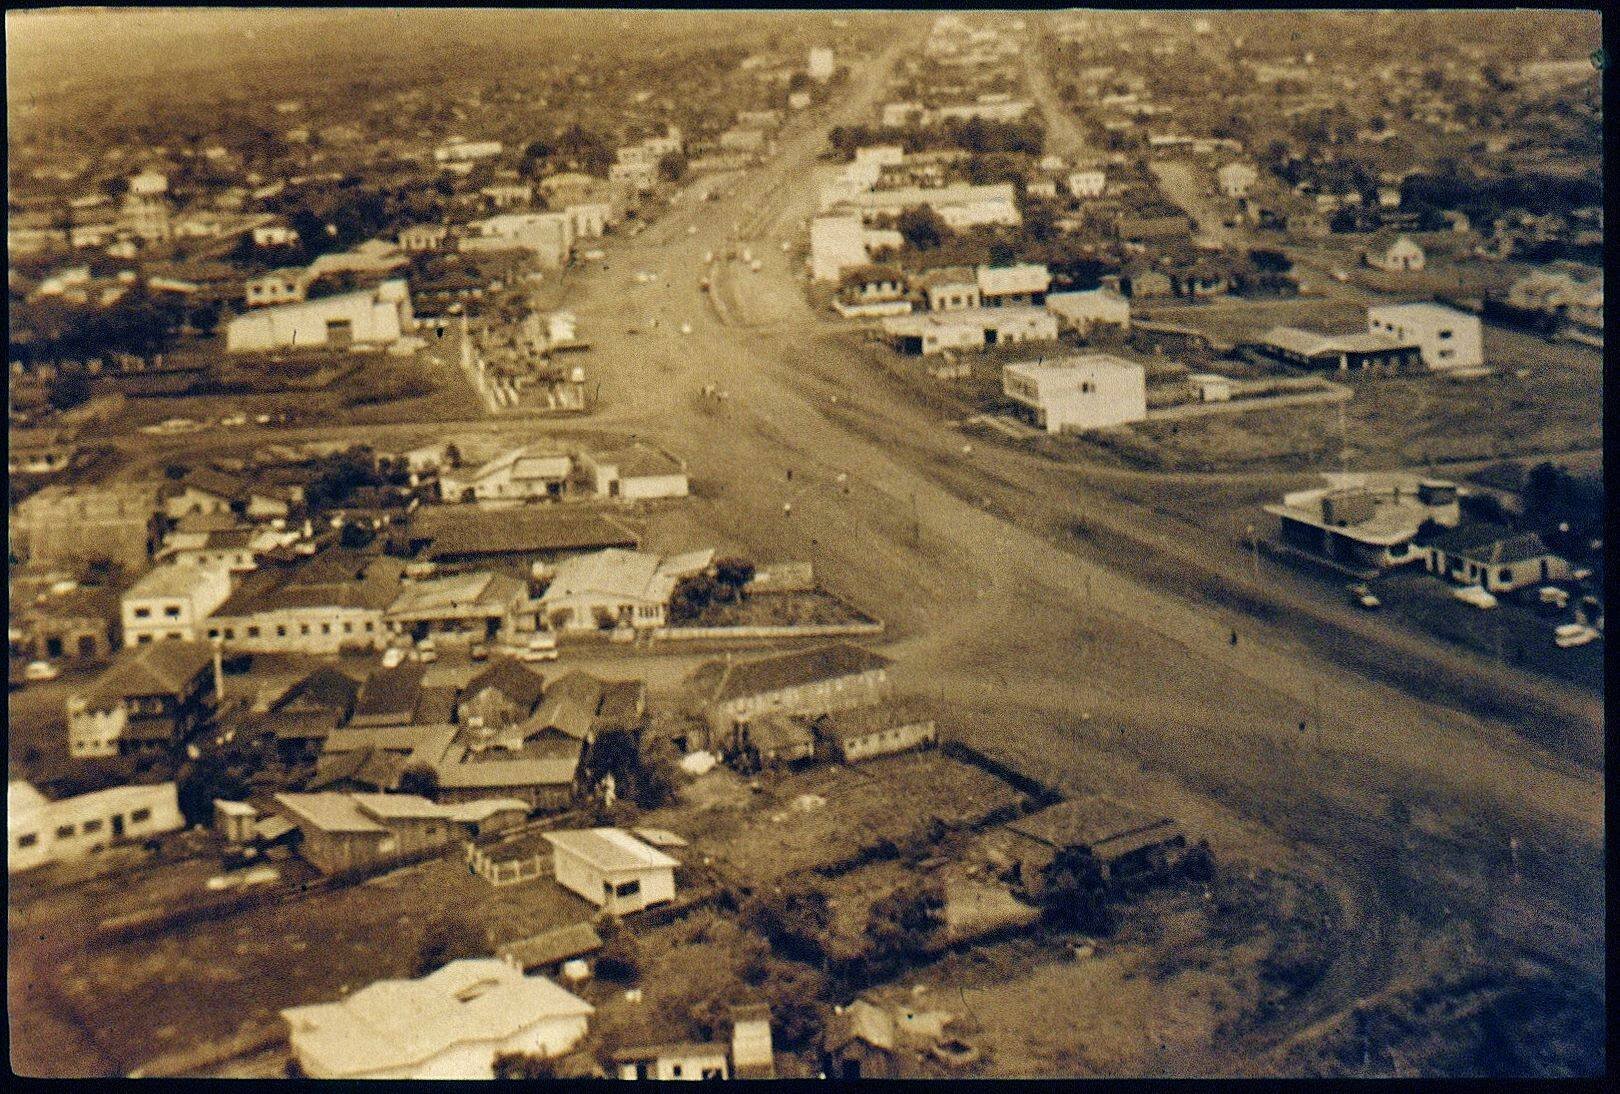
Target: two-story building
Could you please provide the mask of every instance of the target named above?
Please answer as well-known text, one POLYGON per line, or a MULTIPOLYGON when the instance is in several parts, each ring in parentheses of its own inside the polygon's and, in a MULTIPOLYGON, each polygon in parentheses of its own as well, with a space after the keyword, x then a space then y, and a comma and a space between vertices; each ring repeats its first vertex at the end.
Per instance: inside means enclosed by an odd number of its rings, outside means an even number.
POLYGON ((170 562, 154 567, 133 584, 121 597, 121 620, 125 647, 160 641, 194 641, 202 636, 204 619, 229 598, 231 590, 231 572, 226 566, 196 566, 170 562))
POLYGON ((76 759, 170 750, 183 744, 212 722, 217 699, 214 651, 206 642, 159 641, 122 649, 99 677, 89 684, 77 686, 66 698, 69 755, 76 759))
POLYGON ((730 749, 734 746, 738 726, 762 715, 782 713, 816 716, 835 710, 874 703, 888 696, 891 659, 847 643, 841 643, 749 661, 714 660, 699 666, 687 683, 695 711, 707 722, 706 740, 688 743, 689 747, 730 749))
POLYGON ((1003 367, 1003 393, 1021 407, 1033 423, 1051 433, 1100 429, 1146 419, 1146 394, 1145 371, 1141 365, 1106 354, 1087 354, 1048 361, 1010 363, 1003 367))

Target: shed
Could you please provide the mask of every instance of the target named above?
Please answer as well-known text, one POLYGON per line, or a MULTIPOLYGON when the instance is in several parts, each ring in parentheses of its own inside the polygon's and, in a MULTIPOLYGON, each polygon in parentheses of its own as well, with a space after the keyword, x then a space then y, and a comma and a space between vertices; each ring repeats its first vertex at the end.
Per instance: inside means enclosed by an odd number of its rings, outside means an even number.
POLYGON ((602 948, 604 942, 590 923, 582 922, 546 931, 526 939, 498 947, 497 956, 528 971, 550 968, 595 952, 602 948))
POLYGON ((554 872, 557 882, 606 911, 619 915, 631 913, 652 905, 675 899, 674 871, 680 862, 615 827, 543 833, 554 849, 554 872))

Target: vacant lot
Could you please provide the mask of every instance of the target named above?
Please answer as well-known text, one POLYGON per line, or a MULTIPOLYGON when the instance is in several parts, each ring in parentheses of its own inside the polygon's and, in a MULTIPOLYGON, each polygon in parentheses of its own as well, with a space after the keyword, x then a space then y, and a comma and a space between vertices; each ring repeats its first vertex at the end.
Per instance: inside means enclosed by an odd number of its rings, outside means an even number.
POLYGON ((947 758, 934 750, 875 760, 858 766, 821 766, 797 773, 761 779, 762 790, 754 793, 727 771, 717 770, 692 783, 684 792, 688 805, 650 813, 644 823, 673 830, 691 839, 699 854, 713 857, 725 873, 748 885, 768 882, 794 872, 833 862, 884 839, 899 840, 937 817, 948 822, 972 819, 1019 800, 1020 795, 995 777, 947 758))
POLYGON ((711 603, 690 625, 702 627, 733 626, 738 627, 832 625, 870 622, 867 618, 835 597, 819 590, 787 593, 759 593, 731 603, 711 603))

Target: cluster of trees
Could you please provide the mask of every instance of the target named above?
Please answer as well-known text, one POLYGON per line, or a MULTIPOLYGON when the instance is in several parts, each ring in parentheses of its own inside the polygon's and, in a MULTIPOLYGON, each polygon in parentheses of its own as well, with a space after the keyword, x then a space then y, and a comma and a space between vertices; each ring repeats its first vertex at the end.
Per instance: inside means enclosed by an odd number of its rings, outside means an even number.
POLYGON ((184 302, 146 292, 143 287, 132 287, 118 302, 106 308, 56 298, 45 298, 29 301, 11 300, 9 359, 31 365, 50 362, 81 362, 121 352, 146 357, 169 350, 188 315, 184 302))
POLYGON ((868 125, 836 126, 828 134, 830 146, 845 158, 852 158, 857 148, 874 145, 899 145, 909 153, 937 150, 958 149, 977 155, 1001 153, 1040 156, 1044 150, 1045 130, 1039 123, 1031 121, 1009 122, 973 118, 966 120, 949 119, 938 125, 926 127, 889 127, 868 125))
POLYGON ((585 757, 583 764, 588 785, 594 785, 607 776, 612 777, 616 795, 632 802, 637 808, 645 810, 656 809, 674 798, 676 787, 675 769, 677 761, 673 746, 662 739, 647 740, 644 744, 632 730, 612 727, 597 735, 585 757))
POLYGON ((1443 160, 1431 171, 1410 175, 1401 184, 1403 206, 1414 205, 1462 211, 1474 222, 1487 224, 1504 211, 1511 209, 1527 209, 1542 213, 1567 213, 1572 209, 1603 204, 1602 177, 1550 175, 1529 170, 1488 178, 1478 176, 1454 161, 1443 160))
POLYGON ((683 579, 673 591, 670 613, 674 622, 689 622, 700 617, 710 605, 734 603, 744 597, 743 589, 753 579, 755 568, 751 562, 737 558, 724 558, 716 561, 713 574, 699 574, 683 579))

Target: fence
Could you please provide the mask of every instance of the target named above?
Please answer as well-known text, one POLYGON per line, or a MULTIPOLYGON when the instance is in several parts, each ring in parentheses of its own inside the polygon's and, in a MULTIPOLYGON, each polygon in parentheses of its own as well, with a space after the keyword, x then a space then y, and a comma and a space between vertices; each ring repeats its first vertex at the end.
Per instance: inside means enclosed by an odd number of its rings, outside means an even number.
POLYGON ((469 843, 466 850, 466 859, 472 872, 498 888, 538 878, 547 872, 547 855, 543 853, 520 859, 496 860, 492 856, 469 843))
POLYGON ((860 623, 762 626, 708 627, 665 627, 654 632, 655 640, 725 640, 783 639, 859 635, 875 635, 883 632, 885 626, 880 622, 860 623))

